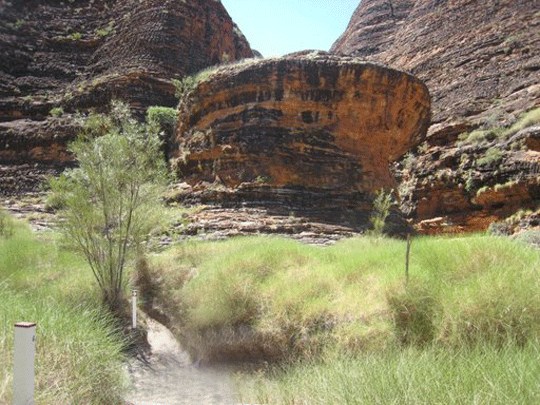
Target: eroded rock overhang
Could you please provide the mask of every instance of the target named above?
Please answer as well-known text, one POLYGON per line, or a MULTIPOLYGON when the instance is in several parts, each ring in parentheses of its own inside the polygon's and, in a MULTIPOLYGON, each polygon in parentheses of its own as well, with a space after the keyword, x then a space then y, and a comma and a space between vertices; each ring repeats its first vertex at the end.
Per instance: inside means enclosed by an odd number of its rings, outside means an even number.
MULTIPOLYGON (((272 189, 307 190, 321 194, 357 197, 372 194, 375 190, 392 188, 396 186, 388 168, 391 163, 424 140, 430 119, 430 97, 426 86, 418 79, 403 72, 352 58, 331 56, 322 52, 295 54, 282 58, 250 61, 222 67, 200 75, 195 86, 180 106, 175 155, 179 176, 192 185, 202 182, 219 183, 229 187, 253 188, 258 184, 270 193, 272 189)), ((359 197, 365 203, 368 197, 359 197)))

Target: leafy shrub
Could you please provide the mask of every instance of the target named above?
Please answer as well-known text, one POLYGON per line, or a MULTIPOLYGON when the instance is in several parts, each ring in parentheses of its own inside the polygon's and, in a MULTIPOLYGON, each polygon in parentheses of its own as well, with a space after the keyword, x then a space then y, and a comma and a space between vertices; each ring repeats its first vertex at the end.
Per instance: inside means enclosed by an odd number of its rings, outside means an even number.
POLYGON ((392 193, 393 195, 393 190, 387 191, 381 189, 376 192, 376 197, 373 202, 373 212, 370 218, 370 221, 373 227, 372 232, 375 235, 382 235, 383 230, 391 207, 394 203, 392 193))
POLYGON ((104 301, 114 310, 118 309, 124 285, 124 271, 128 257, 142 249, 142 242, 159 222, 160 198, 165 178, 165 161, 160 151, 161 144, 152 125, 139 124, 132 118, 128 106, 114 101, 109 117, 91 117, 79 139, 70 146, 78 161, 80 167, 65 171, 60 178, 52 179, 50 183, 52 191, 57 195, 57 203, 62 206, 65 220, 60 224, 74 245, 86 258, 103 294, 104 301))
POLYGON ((157 106, 153 106, 148 108, 146 117, 146 121, 150 124, 154 124, 162 127, 167 125, 169 126, 173 126, 176 124, 177 116, 177 110, 173 108, 157 106))
POLYGON ((155 130, 159 132, 166 140, 173 138, 176 127, 178 113, 176 109, 167 107, 156 106, 152 106, 147 109, 146 120, 149 125, 153 126, 155 130))

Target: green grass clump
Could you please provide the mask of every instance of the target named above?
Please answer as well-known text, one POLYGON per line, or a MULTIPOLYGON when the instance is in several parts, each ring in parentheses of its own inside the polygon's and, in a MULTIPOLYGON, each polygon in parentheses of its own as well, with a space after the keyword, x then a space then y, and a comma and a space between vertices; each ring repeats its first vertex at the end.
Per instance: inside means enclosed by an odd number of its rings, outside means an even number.
POLYGON ((405 242, 381 238, 360 238, 347 240, 327 248, 308 246, 290 240, 275 238, 237 239, 215 243, 190 244, 180 249, 174 258, 194 274, 188 282, 176 283, 174 295, 186 312, 186 327, 197 333, 219 329, 228 329, 247 325, 260 334, 273 336, 275 342, 287 342, 283 350, 307 356, 323 347, 341 351, 371 350, 403 344, 425 344, 435 342, 448 346, 456 346, 491 341, 501 344, 512 339, 523 344, 540 334, 540 292, 537 281, 540 277, 540 255, 536 250, 503 238, 483 236, 448 238, 417 238, 413 244, 410 268, 411 282, 405 287, 405 242))
MULTIPOLYGON (((160 265, 163 285, 181 310, 183 332, 195 337, 217 336, 219 331, 250 328, 260 338, 259 354, 269 346, 282 352, 285 361, 262 372, 236 376, 242 403, 295 404, 531 404, 539 402, 540 354, 538 347, 540 335, 540 251, 504 237, 470 235, 453 237, 419 237, 413 241, 410 262, 410 282, 405 284, 405 241, 371 237, 348 239, 326 248, 309 246, 290 240, 266 237, 234 239, 220 242, 188 243, 154 258, 154 265, 160 265)), ((258 352, 249 346, 249 353, 258 352)))
POLYGON ((2 209, 0 207, 0 238, 4 238, 6 239, 12 237, 14 232, 14 222, 12 217, 6 212, 2 209))
POLYGON ((241 403, 333 405, 408 404, 412 405, 453 404, 479 404, 502 405, 534 404, 540 401, 538 382, 540 375, 540 353, 537 342, 531 343, 519 350, 510 345, 499 349, 489 345, 451 350, 430 347, 426 349, 409 348, 375 353, 365 353, 357 356, 333 358, 320 361, 303 362, 286 366, 265 374, 261 373, 254 376, 237 375, 236 380, 241 403))
POLYGON ((405 286, 404 267, 405 242, 378 238, 350 239, 328 248, 305 246, 295 242, 271 238, 245 239, 188 246, 183 249, 186 255, 193 248, 198 253, 190 265, 196 268, 196 276, 177 292, 188 304, 191 327, 226 327, 238 322, 252 325, 256 331, 271 331, 283 337, 272 341, 293 342, 303 349, 294 351, 285 364, 260 373, 237 376, 241 403, 299 404, 530 404, 539 402, 540 353, 538 346, 540 335, 540 253, 528 246, 500 237, 473 235, 465 237, 421 237, 414 241, 411 255, 410 282, 405 286))
POLYGON ((14 232, 10 238, 0 238, 0 301, 2 305, 0 311, 0 355, 3 360, 0 364, 0 403, 11 403, 13 370, 13 344, 14 324, 23 321, 36 322, 36 344, 35 395, 36 403, 51 404, 120 404, 123 381, 121 366, 123 344, 113 325, 114 321, 102 307, 89 270, 85 268, 82 259, 63 249, 53 235, 35 235, 22 223, 14 222, 14 232))
POLYGON ((510 137, 518 132, 523 129, 540 123, 540 107, 535 109, 531 110, 526 113, 513 125, 507 130, 505 132, 506 137, 510 137))

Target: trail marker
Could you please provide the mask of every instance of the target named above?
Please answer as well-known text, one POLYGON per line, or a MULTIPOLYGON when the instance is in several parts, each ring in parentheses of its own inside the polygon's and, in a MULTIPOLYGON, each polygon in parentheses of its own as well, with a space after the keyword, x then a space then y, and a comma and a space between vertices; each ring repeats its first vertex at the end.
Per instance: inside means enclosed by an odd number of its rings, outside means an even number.
POLYGON ((132 291, 132 328, 135 329, 137 328, 137 291, 138 290, 134 289, 132 291))
POLYGON ((34 405, 34 369, 35 347, 35 335, 36 327, 35 323, 25 322, 15 323, 14 346, 14 378, 13 405, 34 405))

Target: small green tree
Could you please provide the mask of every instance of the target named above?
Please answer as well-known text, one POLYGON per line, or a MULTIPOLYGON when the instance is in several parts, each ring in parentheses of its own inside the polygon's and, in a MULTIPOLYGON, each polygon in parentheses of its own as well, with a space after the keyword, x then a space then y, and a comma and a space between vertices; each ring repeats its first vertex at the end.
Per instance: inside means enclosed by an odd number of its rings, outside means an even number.
POLYGON ((140 124, 132 117, 128 107, 121 102, 113 102, 110 115, 93 115, 84 120, 83 130, 79 137, 70 147, 78 163, 78 168, 66 170, 60 178, 50 180, 51 188, 61 203, 63 214, 62 228, 75 248, 83 253, 103 294, 104 301, 113 310, 119 310, 125 280, 124 273, 126 262, 131 253, 140 251, 144 239, 158 222, 160 201, 166 177, 166 165, 161 150, 156 125, 140 124))
POLYGON ((372 232, 374 235, 378 236, 382 235, 391 206, 394 204, 392 196, 394 190, 387 191, 381 189, 375 192, 376 196, 373 202, 373 212, 370 218, 370 221, 373 227, 372 232))

